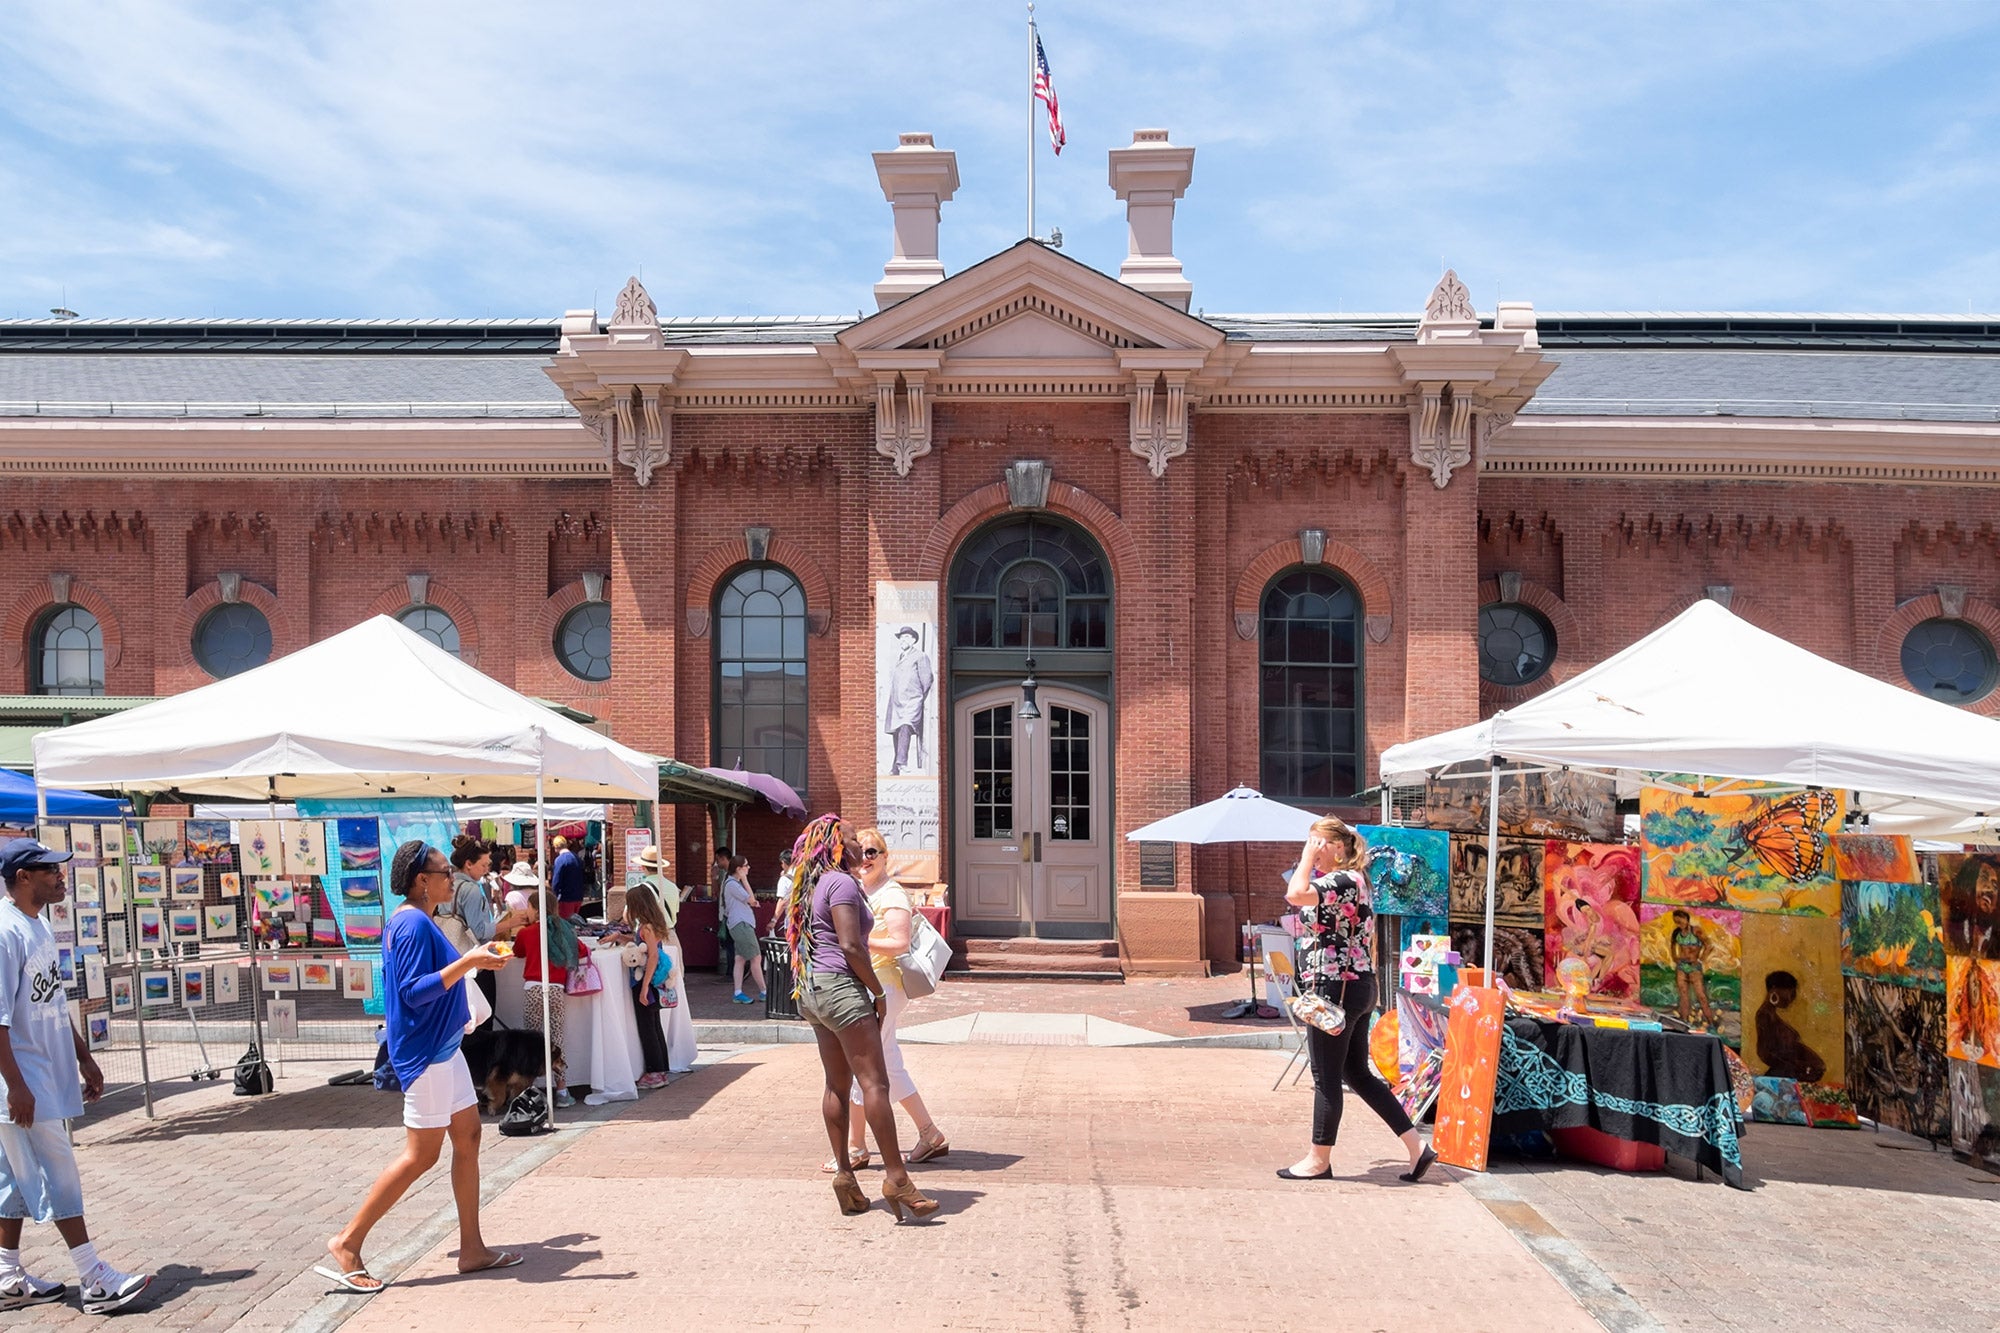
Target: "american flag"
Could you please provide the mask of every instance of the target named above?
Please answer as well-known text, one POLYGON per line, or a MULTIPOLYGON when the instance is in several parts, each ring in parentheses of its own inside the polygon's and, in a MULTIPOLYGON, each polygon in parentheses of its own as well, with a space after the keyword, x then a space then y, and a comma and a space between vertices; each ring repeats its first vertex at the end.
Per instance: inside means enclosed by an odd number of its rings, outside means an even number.
POLYGON ((1035 65, 1032 82, 1032 96, 1045 103, 1048 109, 1048 129, 1053 150, 1058 157, 1067 141, 1060 115, 1057 94, 1053 86, 1049 67, 1037 28, 1034 34, 1035 65))

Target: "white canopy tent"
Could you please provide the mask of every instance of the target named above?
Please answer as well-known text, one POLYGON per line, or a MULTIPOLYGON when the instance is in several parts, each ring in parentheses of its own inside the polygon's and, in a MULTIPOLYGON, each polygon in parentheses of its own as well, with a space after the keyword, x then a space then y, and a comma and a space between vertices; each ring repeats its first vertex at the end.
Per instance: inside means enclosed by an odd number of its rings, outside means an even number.
POLYGON ((1838 665, 1746 622, 1706 599, 1620 653, 1513 709, 1466 727, 1388 748, 1380 760, 1384 786, 1405 785, 1435 776, 1490 779, 1487 948, 1490 967, 1499 778, 1503 771, 1564 768, 1613 775, 1624 790, 1676 785, 1660 774, 1696 775, 1712 793, 1734 780, 1845 791, 1850 815, 1875 831, 1976 841, 2000 827, 2000 724, 1838 665))
MULTIPOLYGON (((542 830, 549 796, 591 802, 658 799, 660 760, 614 741, 507 688, 390 618, 379 617, 236 677, 101 719, 41 734, 34 741, 37 786, 186 794, 274 801, 310 797, 416 796, 533 799, 542 830)), ((548 975, 546 930, 541 933, 543 976, 548 975)), ((549 865, 545 846, 537 846, 542 867, 549 865)))

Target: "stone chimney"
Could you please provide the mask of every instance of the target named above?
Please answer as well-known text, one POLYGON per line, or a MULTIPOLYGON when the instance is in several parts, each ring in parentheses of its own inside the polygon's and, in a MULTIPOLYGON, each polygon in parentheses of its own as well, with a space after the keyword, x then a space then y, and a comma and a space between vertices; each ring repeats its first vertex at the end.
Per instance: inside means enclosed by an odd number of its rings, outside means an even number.
POLYGON ((1131 146, 1110 151, 1109 180, 1116 196, 1127 203, 1129 254, 1120 267, 1119 278, 1123 283, 1187 311, 1193 290, 1173 249, 1173 227, 1176 202, 1191 182, 1194 148, 1171 145, 1167 129, 1136 130, 1131 146))
POLYGON ((896 150, 872 154, 880 185, 894 212, 894 249, 881 281, 873 287, 879 309, 884 309, 943 280, 945 273, 939 254, 940 205, 951 199, 960 182, 954 152, 937 148, 930 133, 902 133, 896 150))

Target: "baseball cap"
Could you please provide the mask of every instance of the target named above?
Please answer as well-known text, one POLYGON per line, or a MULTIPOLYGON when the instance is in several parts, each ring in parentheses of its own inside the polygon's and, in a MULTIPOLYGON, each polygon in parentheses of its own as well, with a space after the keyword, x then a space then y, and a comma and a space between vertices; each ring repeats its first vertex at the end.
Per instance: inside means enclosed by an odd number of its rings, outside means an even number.
POLYGON ((17 838, 0 845, 0 876, 11 880, 19 870, 37 866, 52 866, 62 864, 72 859, 72 852, 59 852, 31 838, 17 838))

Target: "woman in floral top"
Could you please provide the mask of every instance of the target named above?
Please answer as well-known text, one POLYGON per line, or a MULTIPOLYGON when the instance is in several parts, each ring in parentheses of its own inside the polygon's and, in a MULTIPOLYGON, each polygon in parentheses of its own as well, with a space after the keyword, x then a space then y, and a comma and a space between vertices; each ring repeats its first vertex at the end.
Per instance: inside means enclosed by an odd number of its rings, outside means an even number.
POLYGON ((1300 942, 1299 985, 1341 1007, 1348 1019, 1341 1033, 1330 1035, 1310 1025, 1304 1030, 1315 1087, 1312 1145, 1307 1155, 1276 1174, 1286 1180, 1330 1179, 1330 1158, 1343 1110, 1343 1080, 1404 1141, 1411 1167, 1400 1179, 1419 1181, 1435 1159, 1392 1092, 1376 1073, 1369 1058, 1367 1028, 1376 1000, 1373 958, 1374 922, 1366 874, 1367 848, 1353 828, 1335 817, 1314 822, 1289 884, 1286 901, 1299 909, 1306 931, 1300 942))

